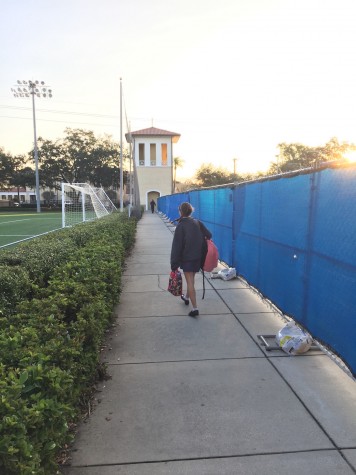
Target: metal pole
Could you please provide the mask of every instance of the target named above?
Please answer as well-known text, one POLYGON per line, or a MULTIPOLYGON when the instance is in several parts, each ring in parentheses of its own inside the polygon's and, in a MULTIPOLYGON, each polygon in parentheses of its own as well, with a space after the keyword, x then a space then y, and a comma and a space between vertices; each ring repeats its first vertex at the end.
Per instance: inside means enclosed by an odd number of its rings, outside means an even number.
MULTIPOLYGON (((132 198, 132 147, 130 142, 130 161, 129 180, 129 185, 130 189, 129 202, 129 217, 131 217, 132 198)), ((129 132, 130 134, 130 131, 129 132)))
POLYGON ((171 194, 174 194, 175 192, 174 186, 175 186, 174 182, 175 172, 175 168, 174 170, 175 164, 173 156, 173 141, 171 136, 171 148, 170 152, 171 160, 171 194))
POLYGON ((34 99, 35 91, 33 90, 31 91, 32 97, 33 118, 34 138, 34 152, 35 168, 36 190, 36 194, 37 212, 39 213, 41 212, 40 201, 39 178, 38 161, 37 137, 36 132, 36 127, 35 106, 35 97, 34 99))
POLYGON ((82 206, 82 218, 84 223, 86 220, 86 214, 85 203, 86 197, 85 192, 84 194, 82 190, 81 194, 82 206))
POLYGON ((62 210, 62 228, 65 228, 66 224, 65 219, 65 195, 64 184, 62 181, 61 188, 61 192, 62 210))
POLYGON ((38 163, 38 153, 37 140, 36 125, 35 102, 35 94, 39 97, 45 97, 52 98, 52 89, 50 89, 46 86, 44 81, 22 80, 17 80, 17 83, 14 88, 10 88, 15 98, 30 97, 31 94, 32 96, 33 126, 34 130, 34 158, 35 164, 36 198, 37 212, 41 213, 40 198, 39 170, 38 163))
POLYGON ((123 154, 122 135, 122 78, 120 78, 120 211, 123 212, 123 154))
POLYGON ((236 166, 237 158, 233 158, 234 166, 234 175, 236 175, 236 166))

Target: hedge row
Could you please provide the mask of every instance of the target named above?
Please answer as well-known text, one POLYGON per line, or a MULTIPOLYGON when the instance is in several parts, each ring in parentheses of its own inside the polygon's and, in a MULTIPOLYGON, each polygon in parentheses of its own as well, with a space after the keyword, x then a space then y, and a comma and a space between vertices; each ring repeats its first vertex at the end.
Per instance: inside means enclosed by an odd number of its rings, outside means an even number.
POLYGON ((0 469, 0 473, 13 474, 56 474, 56 457, 60 448, 69 441, 68 425, 77 415, 80 398, 88 391, 96 377, 102 340, 112 317, 114 305, 119 301, 122 268, 127 251, 134 242, 136 221, 118 213, 98 221, 47 235, 0 254, 0 469))

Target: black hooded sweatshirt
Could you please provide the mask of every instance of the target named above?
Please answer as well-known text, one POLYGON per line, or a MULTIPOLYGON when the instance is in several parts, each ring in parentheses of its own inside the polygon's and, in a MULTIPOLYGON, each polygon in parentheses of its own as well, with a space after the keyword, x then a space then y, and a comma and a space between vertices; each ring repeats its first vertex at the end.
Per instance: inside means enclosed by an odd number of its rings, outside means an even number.
POLYGON ((171 269, 174 270, 181 266, 182 262, 191 261, 199 259, 202 259, 205 238, 207 239, 211 239, 212 235, 210 231, 205 227, 203 223, 190 217, 181 217, 175 231, 171 251, 171 269))

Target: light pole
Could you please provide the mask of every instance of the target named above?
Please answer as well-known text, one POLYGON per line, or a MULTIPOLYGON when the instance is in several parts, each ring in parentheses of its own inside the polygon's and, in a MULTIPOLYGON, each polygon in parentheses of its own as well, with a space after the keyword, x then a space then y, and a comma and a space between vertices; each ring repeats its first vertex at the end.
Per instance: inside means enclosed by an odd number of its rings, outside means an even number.
POLYGON ((237 166, 237 160, 238 160, 237 158, 233 158, 234 166, 234 175, 236 175, 237 168, 236 164, 237 166))
POLYGON ((122 78, 120 78, 120 211, 123 212, 123 154, 122 123, 122 78))
POLYGON ((32 96, 33 125, 34 131, 34 153, 35 167, 36 189, 36 196, 37 212, 41 213, 40 200, 39 178, 38 163, 38 155, 37 140, 36 127, 35 104, 35 96, 39 97, 37 98, 45 97, 52 98, 52 90, 47 87, 44 81, 23 81, 17 80, 17 85, 10 89, 16 98, 28 97, 32 96))

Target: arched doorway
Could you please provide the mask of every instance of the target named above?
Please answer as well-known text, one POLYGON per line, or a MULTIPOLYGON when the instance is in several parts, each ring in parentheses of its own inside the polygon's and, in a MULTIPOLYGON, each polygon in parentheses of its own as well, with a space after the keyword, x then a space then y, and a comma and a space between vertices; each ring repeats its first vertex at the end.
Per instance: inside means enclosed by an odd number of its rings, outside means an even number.
MULTIPOLYGON (((152 200, 153 199, 157 206, 158 199, 160 196, 160 192, 152 190, 153 191, 149 191, 147 194, 146 210, 150 210, 150 203, 152 200)), ((157 208, 156 209, 157 211, 157 208)))

